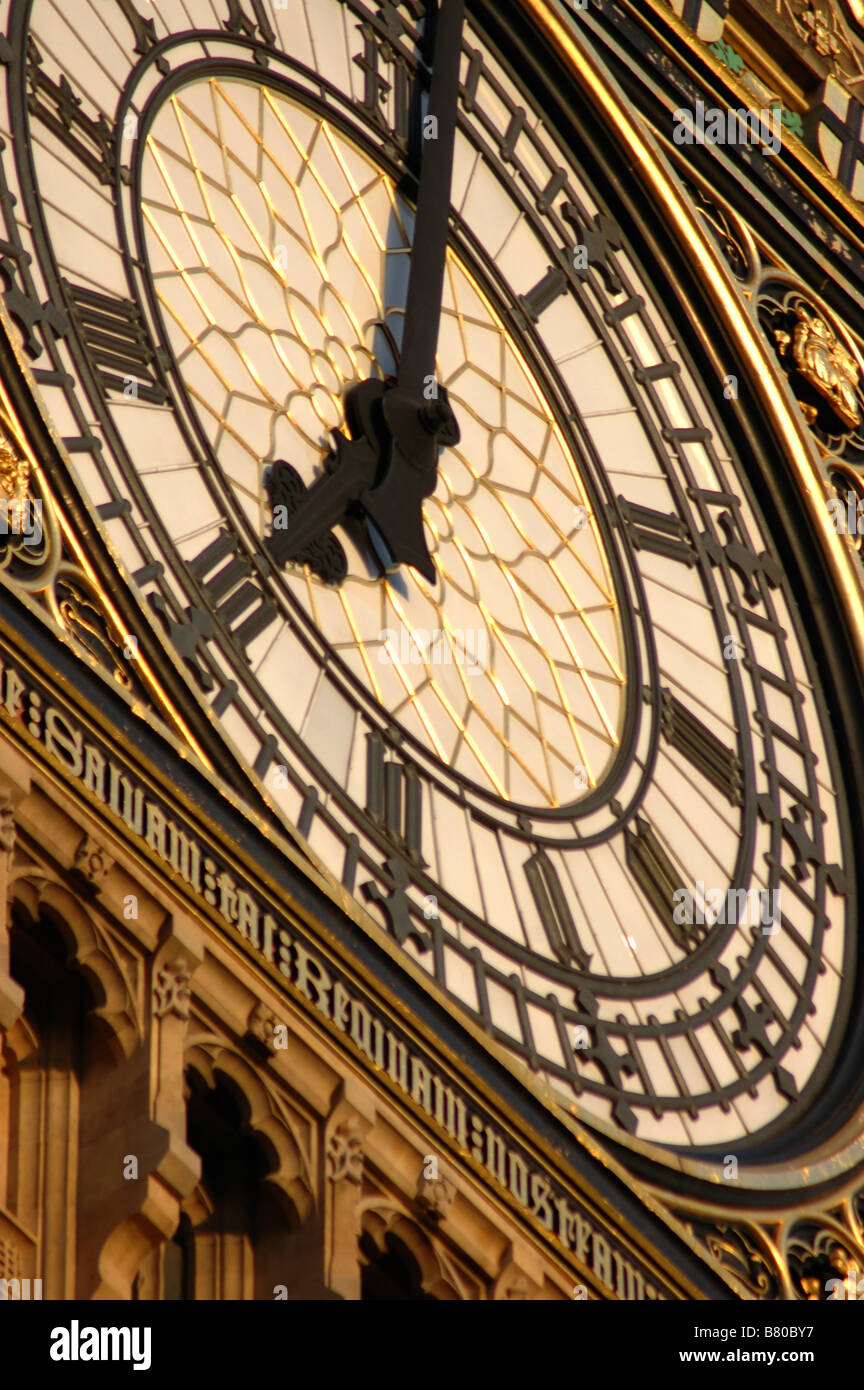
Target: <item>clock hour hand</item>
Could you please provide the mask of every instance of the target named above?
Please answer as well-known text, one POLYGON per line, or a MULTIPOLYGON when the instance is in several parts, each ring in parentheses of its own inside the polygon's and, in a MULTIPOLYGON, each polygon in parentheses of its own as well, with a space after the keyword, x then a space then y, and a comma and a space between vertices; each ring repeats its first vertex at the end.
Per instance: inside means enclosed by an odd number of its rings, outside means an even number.
MULTIPOLYGON (((434 490, 438 476, 433 459, 430 465, 419 445, 426 441, 458 442, 458 429, 443 390, 438 399, 419 410, 414 399, 393 384, 372 380, 356 385, 346 397, 346 418, 352 437, 334 430, 334 448, 327 460, 324 474, 306 491, 296 475, 296 499, 285 527, 276 525, 265 546, 277 566, 289 561, 308 563, 318 570, 322 539, 349 514, 372 521, 388 550, 392 564, 410 564, 432 583, 436 577, 423 532, 422 503, 434 490)), ((322 564, 330 583, 345 578, 344 561, 332 556, 322 564)))
POLYGON ((362 493, 374 484, 389 443, 378 406, 385 387, 381 381, 366 381, 354 388, 346 401, 346 414, 352 435, 351 439, 340 431, 333 431, 333 450, 326 460, 324 474, 314 482, 298 502, 284 527, 275 528, 265 544, 274 563, 281 565, 290 560, 303 561, 310 550, 355 508, 362 493))
POLYGON ((364 513, 372 521, 388 549, 393 564, 410 564, 431 583, 435 583, 436 573, 425 539, 422 511, 423 501, 434 492, 437 482, 437 445, 458 443, 460 435, 444 387, 437 397, 421 409, 411 394, 394 385, 388 389, 382 400, 383 415, 390 437, 389 455, 382 479, 375 487, 362 493, 359 500, 364 513))

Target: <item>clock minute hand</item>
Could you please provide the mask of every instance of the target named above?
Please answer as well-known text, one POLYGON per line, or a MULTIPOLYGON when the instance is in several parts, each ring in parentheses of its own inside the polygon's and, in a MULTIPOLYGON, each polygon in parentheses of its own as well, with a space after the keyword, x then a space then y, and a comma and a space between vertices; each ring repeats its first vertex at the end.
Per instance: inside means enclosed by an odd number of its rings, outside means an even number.
POLYGON ((458 443, 459 431, 443 387, 437 400, 424 406, 427 382, 434 378, 446 263, 453 163, 459 94, 459 75, 465 12, 464 0, 443 0, 437 15, 429 115, 435 119, 434 134, 426 143, 422 159, 409 282, 396 388, 384 399, 384 412, 392 441, 388 468, 376 487, 361 494, 361 504, 383 538, 395 562, 410 564, 433 583, 435 571, 423 532, 422 502, 435 491, 439 443, 458 443))
POLYGON ((464 0, 442 0, 437 16, 428 117, 435 117, 435 137, 426 140, 422 157, 416 217, 398 377, 399 387, 421 400, 426 378, 434 375, 447 248, 453 163, 459 92, 459 75, 465 7, 464 0))
POLYGON ((442 387, 436 400, 426 402, 426 381, 434 376, 446 260, 465 0, 442 0, 437 15, 428 117, 435 117, 434 137, 427 140, 422 158, 409 282, 397 383, 391 388, 373 380, 361 383, 348 394, 345 411, 352 438, 337 432, 325 475, 315 482, 290 519, 287 528, 267 540, 271 557, 278 565, 299 557, 305 548, 356 508, 373 522, 396 564, 410 564, 434 584, 436 575, 423 530, 422 503, 436 488, 438 443, 458 443, 459 431, 442 387))

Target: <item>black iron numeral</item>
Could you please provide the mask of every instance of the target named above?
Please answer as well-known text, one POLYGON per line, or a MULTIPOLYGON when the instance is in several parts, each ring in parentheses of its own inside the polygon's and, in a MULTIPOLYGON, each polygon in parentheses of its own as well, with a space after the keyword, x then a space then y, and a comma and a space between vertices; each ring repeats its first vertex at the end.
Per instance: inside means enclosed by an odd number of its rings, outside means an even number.
POLYGON ((618 500, 626 532, 635 549, 649 551, 691 566, 696 563, 698 557, 685 522, 673 513, 665 513, 628 501, 620 495, 618 500))
POLYGON ((555 867, 543 849, 534 853, 524 866, 527 880, 551 949, 560 963, 580 969, 587 969, 591 956, 585 950, 580 940, 555 867))
POLYGON ((376 731, 367 736, 367 811, 374 821, 387 835, 390 840, 415 863, 422 864, 422 786, 418 769, 411 764, 399 761, 392 754, 388 757, 384 741, 376 731))
POLYGON ((663 689, 661 697, 661 726, 666 739, 733 805, 743 805, 743 780, 741 763, 734 751, 730 749, 667 689, 663 689))
POLYGON ((260 41, 269 46, 275 45, 277 37, 268 19, 263 0, 250 0, 254 18, 244 13, 243 0, 227 0, 229 12, 223 23, 224 28, 231 33, 242 35, 251 40, 260 41))
POLYGON ((245 556, 237 554, 238 542, 229 531, 221 528, 218 536, 189 565, 189 569, 201 582, 216 618, 230 633, 235 643, 242 652, 270 626, 277 616, 277 604, 272 600, 264 598, 258 586, 248 578, 253 571, 252 562, 245 556))
POLYGON ((133 301, 103 294, 63 279, 71 319, 79 330, 99 383, 105 392, 116 391, 126 396, 145 400, 152 403, 163 404, 168 400, 168 393, 161 380, 162 362, 159 353, 153 346, 147 326, 138 307, 133 301))
POLYGON ((642 817, 637 817, 635 831, 629 827, 625 830, 625 845, 626 861, 650 905, 677 945, 686 950, 697 942, 706 934, 706 925, 675 921, 675 893, 682 888, 680 876, 649 822, 642 817))
POLYGON ((406 60, 393 43, 381 39, 374 26, 368 21, 357 26, 363 41, 363 52, 354 56, 354 61, 364 74, 364 90, 362 106, 367 118, 390 137, 404 151, 408 145, 411 126, 411 78, 406 60), (385 78, 380 69, 382 59, 388 64, 392 81, 385 78), (391 115, 383 104, 393 91, 393 110, 391 115))

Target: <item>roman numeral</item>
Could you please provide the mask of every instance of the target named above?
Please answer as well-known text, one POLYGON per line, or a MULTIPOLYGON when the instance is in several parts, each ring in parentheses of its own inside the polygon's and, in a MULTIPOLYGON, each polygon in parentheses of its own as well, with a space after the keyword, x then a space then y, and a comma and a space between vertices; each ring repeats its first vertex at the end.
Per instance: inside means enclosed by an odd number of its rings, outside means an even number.
POLYGON ((687 527, 683 520, 674 513, 668 514, 630 502, 619 495, 618 500, 625 531, 636 550, 646 550, 691 566, 696 563, 698 557, 687 527))
MULTIPOLYGON (((82 111, 82 99, 75 95, 64 73, 56 82, 42 71, 43 58, 31 35, 27 41, 27 107, 32 116, 41 121, 102 184, 112 184, 117 170, 115 151, 115 131, 102 112, 95 120, 82 111)), ((127 170, 121 170, 121 176, 126 182, 132 177, 127 170)))
POLYGON ((549 267, 548 272, 533 288, 524 295, 519 296, 519 302, 526 317, 532 322, 536 323, 544 311, 568 289, 567 275, 559 268, 549 267))
POLYGON ((502 159, 507 163, 512 160, 519 137, 525 125, 526 113, 523 108, 518 107, 513 110, 507 130, 504 135, 499 141, 499 148, 502 159))
POLYGON ((734 751, 730 749, 667 689, 663 689, 661 697, 661 728, 668 742, 680 751, 689 762, 733 805, 743 805, 743 780, 741 763, 734 751))
POLYGON ((364 43, 363 52, 354 56, 354 61, 364 74, 364 90, 362 106, 368 117, 404 151, 408 144, 411 120, 411 78, 405 58, 391 42, 382 40, 372 23, 366 21, 357 26, 364 43), (392 81, 388 81, 379 70, 382 56, 388 62, 392 81), (393 115, 384 109, 384 103, 393 91, 393 115))
POLYGON ((682 888, 680 876, 647 820, 637 816, 635 832, 630 826, 625 829, 625 848, 626 860, 647 901, 677 945, 685 950, 697 942, 708 929, 703 925, 675 921, 675 893, 682 888))
POLYGON ((422 786, 417 768, 388 755, 383 739, 375 730, 367 736, 367 812, 392 842, 415 863, 422 864, 422 786))
POLYGON ((475 110, 478 88, 484 65, 482 54, 479 50, 467 50, 470 54, 470 60, 465 82, 461 94, 464 109, 470 114, 475 110))
POLYGON ((591 957, 581 944, 571 912, 562 889, 556 868, 543 849, 534 853, 524 866, 528 883, 552 952, 561 963, 579 969, 587 969, 591 957))
POLYGON ((163 380, 162 358, 152 344, 147 326, 138 307, 133 301, 103 294, 64 279, 62 283, 66 294, 70 317, 78 329, 98 381, 104 392, 115 391, 129 398, 136 398, 162 405, 169 399, 163 380))
POLYGON ((229 531, 221 528, 218 536, 189 565, 189 569, 200 581, 217 619, 230 634, 234 642, 245 655, 246 648, 270 626, 277 616, 277 605, 273 600, 265 599, 257 585, 248 578, 254 568, 247 556, 237 554, 237 541, 229 531))

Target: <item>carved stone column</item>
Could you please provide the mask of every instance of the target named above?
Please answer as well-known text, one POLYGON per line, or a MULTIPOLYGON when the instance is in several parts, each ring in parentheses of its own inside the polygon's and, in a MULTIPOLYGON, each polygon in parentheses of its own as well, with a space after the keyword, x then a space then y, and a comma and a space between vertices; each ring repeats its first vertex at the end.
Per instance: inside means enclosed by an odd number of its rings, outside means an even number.
POLYGON ((174 915, 152 962, 150 1043, 148 1077, 149 1110, 129 1132, 128 1148, 137 1165, 137 1177, 123 1184, 121 1195, 123 1211, 119 1211, 111 1233, 100 1249, 98 1264, 100 1283, 94 1298, 130 1298, 133 1279, 148 1255, 176 1232, 184 1199, 192 1193, 201 1176, 201 1161, 186 1142, 186 1112, 184 1094, 185 1037, 189 1018, 192 976, 204 957, 200 934, 189 919, 174 915))
POLYGON ((16 835, 16 815, 19 805, 30 792, 30 779, 28 767, 14 749, 4 745, 0 773, 0 1029, 9 1030, 22 1014, 24 1003, 24 991, 11 977, 9 943, 11 874, 16 835))
POLYGON ((352 1078, 346 1078, 340 1089, 340 1098, 328 1118, 325 1133, 325 1254, 324 1267, 327 1286, 344 1299, 358 1301, 361 1295, 361 1272, 359 1254, 360 1225, 359 1204, 362 1193, 364 1141, 375 1120, 374 1101, 370 1094, 352 1078))

